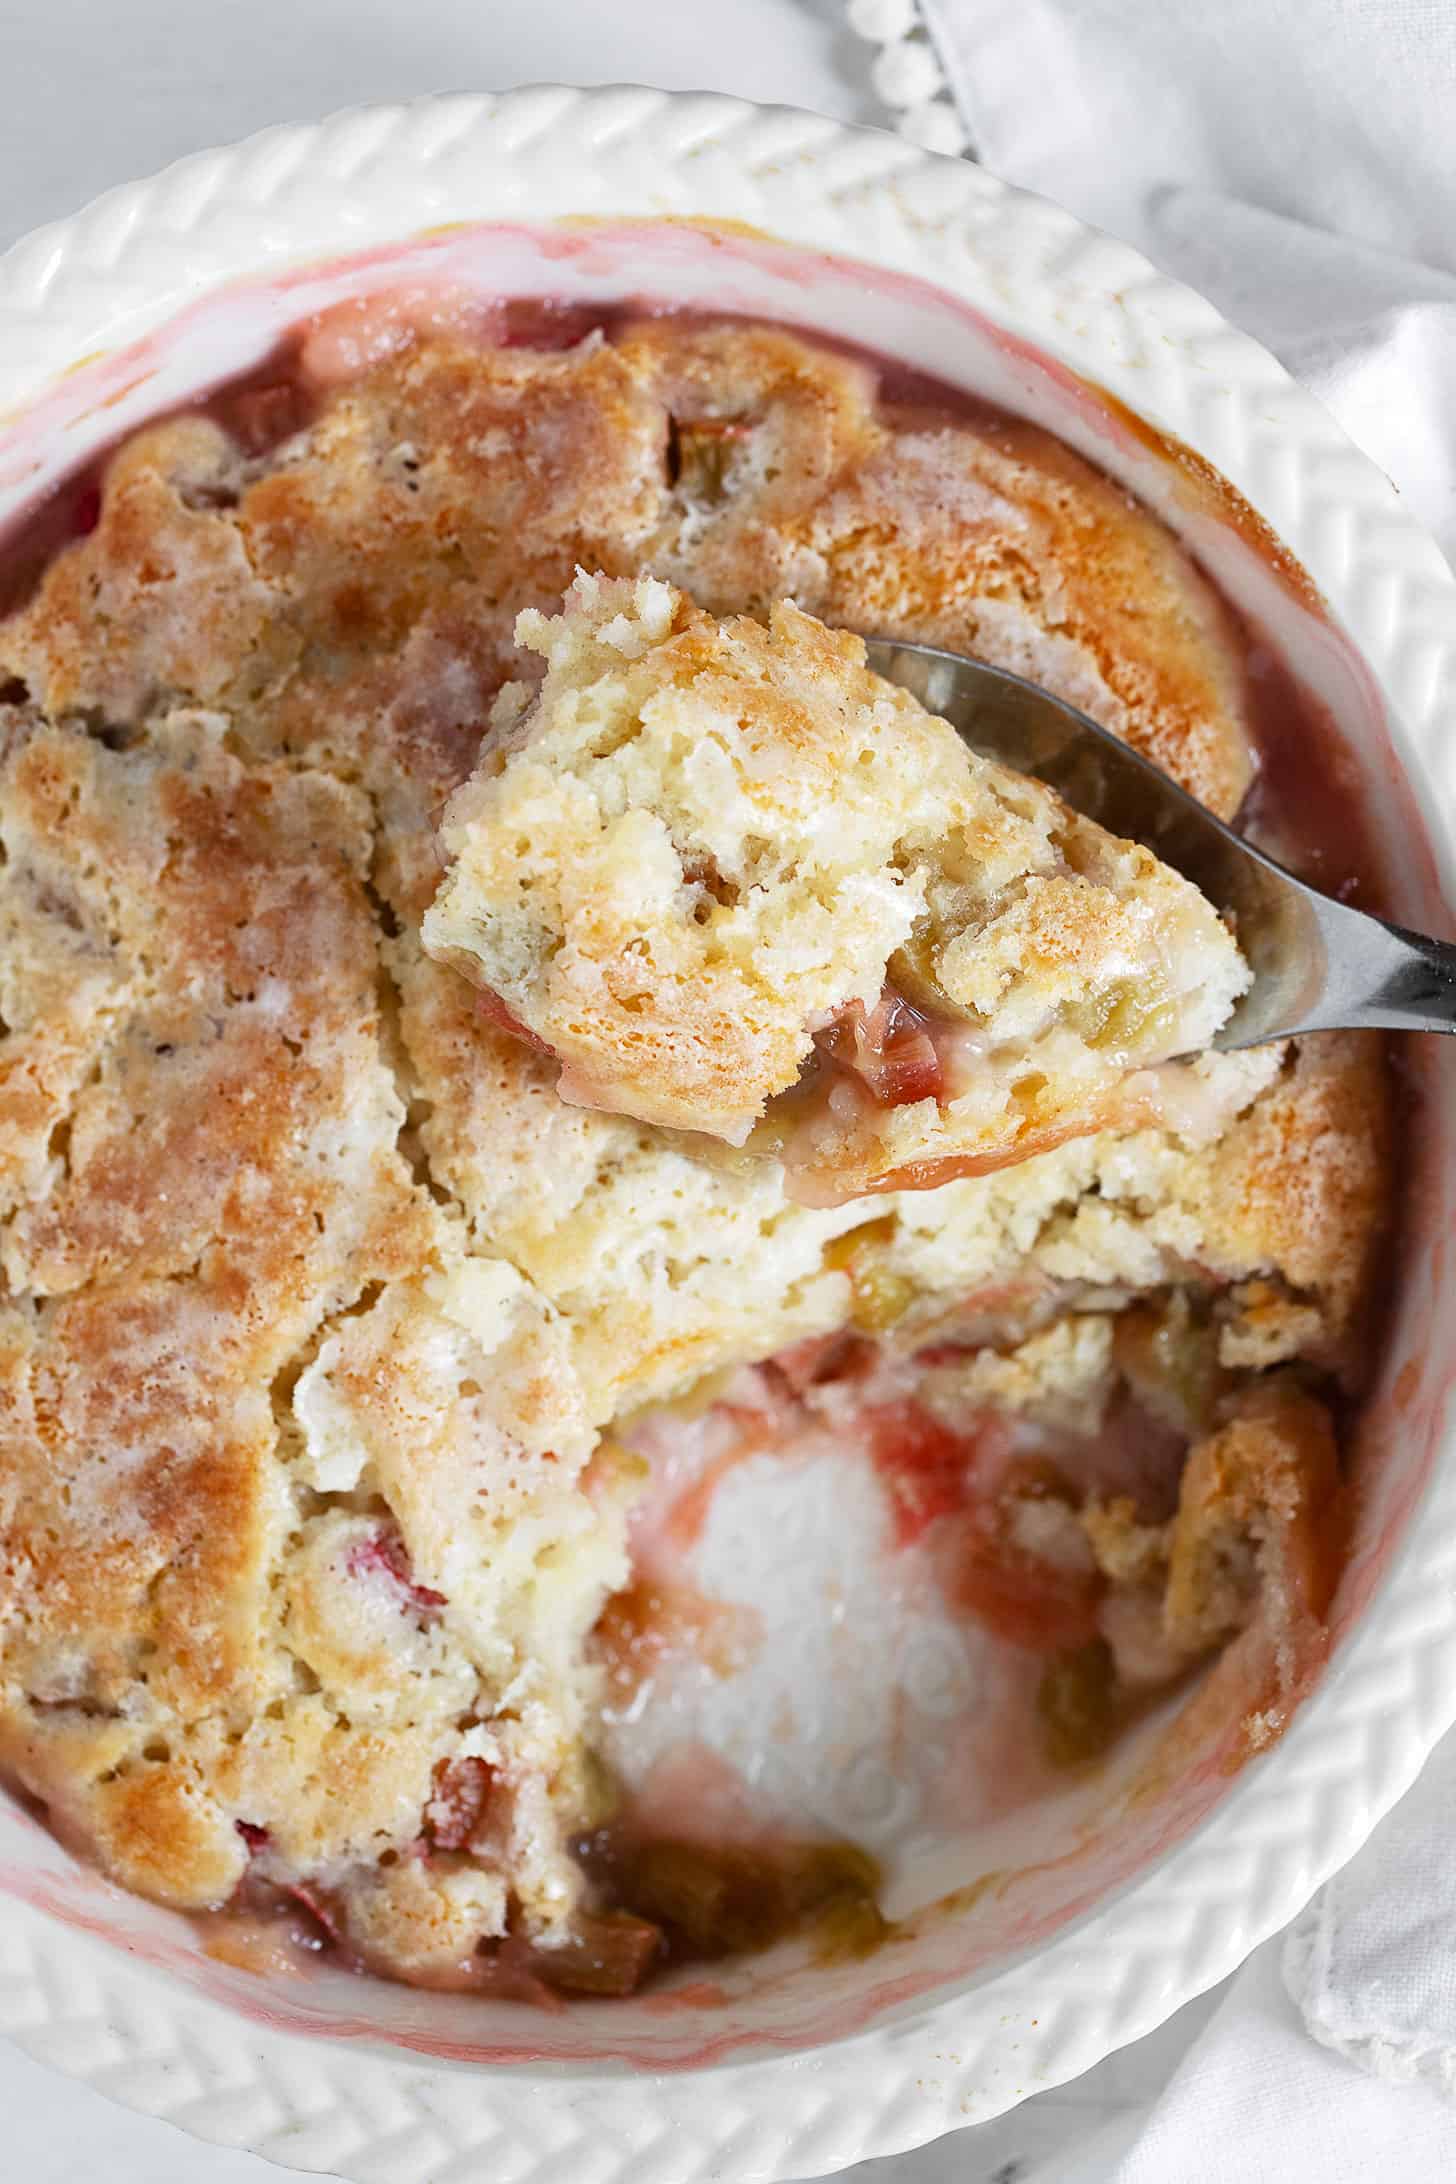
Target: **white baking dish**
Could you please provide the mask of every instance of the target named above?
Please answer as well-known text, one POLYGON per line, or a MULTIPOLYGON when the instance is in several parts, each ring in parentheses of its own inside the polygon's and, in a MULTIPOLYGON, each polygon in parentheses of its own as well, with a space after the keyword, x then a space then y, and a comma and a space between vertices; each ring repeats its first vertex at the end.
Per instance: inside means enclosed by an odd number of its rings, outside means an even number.
MULTIPOLYGON (((1456 582, 1384 480, 1265 353, 1128 250, 964 164, 802 114, 646 91, 544 89, 355 112, 192 159, 22 243, 0 262, 0 524, 117 433, 261 357, 288 324, 343 295, 425 281, 608 302, 627 296, 777 317, 864 343, 1047 423, 1157 506, 1336 717, 1403 891, 1393 908, 1409 923, 1449 930, 1440 879, 1456 824, 1456 762, 1444 724, 1456 711, 1456 582)), ((1445 1054, 1420 1054, 1416 1178, 1390 1344, 1364 1430, 1365 1487, 1329 1668, 1281 1740, 1237 1771, 1212 1739, 1156 1795, 1124 1807, 1095 1794, 1049 1837, 1057 1854, 929 1926, 919 1940, 856 1965, 768 1964, 735 1980, 726 2002, 688 1988, 544 2018, 512 2006, 413 1993, 336 1974, 273 1986, 210 1960, 190 1927, 81 1870, 19 1806, 0 1808, 0 2025, 57 2066, 202 2135, 375 2184, 528 2180, 644 2184, 805 2176, 910 2146, 1072 2075, 1158 2022, 1286 1920, 1401 1792, 1456 1711, 1456 1455, 1446 1423, 1456 1322, 1444 1255, 1456 1227, 1456 1111, 1445 1054)))

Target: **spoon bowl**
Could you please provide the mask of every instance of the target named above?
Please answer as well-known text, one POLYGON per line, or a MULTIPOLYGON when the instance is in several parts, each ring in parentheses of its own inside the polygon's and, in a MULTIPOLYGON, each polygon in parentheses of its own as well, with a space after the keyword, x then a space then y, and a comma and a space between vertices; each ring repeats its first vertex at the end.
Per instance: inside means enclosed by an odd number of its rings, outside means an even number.
POLYGON ((1211 1043, 1217 1051, 1235 1051, 1296 1034, 1335 1029, 1384 1028, 1456 1031, 1456 946, 1402 929, 1320 893, 1225 824, 1155 765, 1081 711, 1009 671, 931 645, 867 638, 868 665, 947 721, 974 751, 1042 781, 1078 811, 1113 833, 1138 842, 1191 881, 1225 915, 1254 975, 1251 985, 1211 1043))

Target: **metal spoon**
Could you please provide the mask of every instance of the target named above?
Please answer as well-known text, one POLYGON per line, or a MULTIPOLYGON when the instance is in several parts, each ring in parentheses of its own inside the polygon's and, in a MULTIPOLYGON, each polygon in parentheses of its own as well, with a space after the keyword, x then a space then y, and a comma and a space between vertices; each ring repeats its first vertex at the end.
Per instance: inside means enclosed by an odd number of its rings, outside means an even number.
POLYGON ((1342 1028, 1394 1028, 1448 1032, 1456 1030, 1456 946, 1404 930, 1322 895, 1231 830, 1159 769, 1090 718, 1013 673, 927 645, 868 639, 868 664, 949 722, 971 748, 1048 784, 1076 809, 1116 834, 1138 841, 1192 881, 1231 922, 1255 979, 1211 1044, 1219 1051, 1234 1051, 1296 1033, 1342 1028))

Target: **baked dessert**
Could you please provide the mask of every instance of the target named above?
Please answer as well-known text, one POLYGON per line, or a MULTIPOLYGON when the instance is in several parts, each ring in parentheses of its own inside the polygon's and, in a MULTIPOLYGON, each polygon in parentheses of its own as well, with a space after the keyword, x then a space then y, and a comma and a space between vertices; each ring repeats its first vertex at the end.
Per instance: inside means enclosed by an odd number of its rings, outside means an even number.
POLYGON ((292 1919, 347 1960, 413 1983, 515 1993, 630 1992, 671 1947, 712 1953, 869 1885, 847 1852, 774 1883, 768 1915, 743 1916, 744 1887, 673 1889, 684 1856, 582 1859, 611 1799, 594 1754, 603 1611, 628 1582, 625 1507, 689 1410, 720 1435, 738 1432, 747 1373, 765 1432, 832 1411, 943 1557, 957 1611, 1045 1662, 1041 1736, 1073 1762, 1213 1646, 1242 1659, 1250 1736, 1270 1734, 1299 1691, 1340 1547, 1334 1401, 1359 1389, 1372 1256, 1392 1193, 1389 1084, 1379 1041, 1332 1038, 1188 1065, 1156 1113, 1074 1138, 994 1173, 827 1206, 794 1202, 774 1162, 713 1164, 673 1129, 564 1102, 557 1063, 493 1021, 476 988, 420 941, 441 877, 439 814, 477 766, 500 688, 541 671, 514 636, 521 611, 556 612, 577 567, 678 585, 712 613, 763 617, 786 595, 824 622, 937 640, 1037 674, 1231 813, 1256 766, 1240 629, 1166 531, 1046 435, 770 327, 617 320, 597 330, 444 311, 368 334, 350 317, 307 328, 269 371, 133 438, 55 504, 72 529, 0 627, 0 1763, 66 1836, 127 1885, 188 1911, 292 1919), (1106 1457, 1155 1447, 1152 1471, 1106 1457))
POLYGON ((662 581, 577 574, 560 616, 521 615, 516 640, 546 662, 541 686, 502 691, 476 774, 451 800, 441 829, 448 870, 421 928, 426 950, 475 979, 504 1021, 557 1057, 561 1096, 782 1157, 793 1195, 826 1201, 990 1171, 1103 1126, 1157 1115, 1155 1065, 1205 1048, 1250 980, 1230 933, 1193 886, 1136 844, 1116 839, 1042 786, 971 752, 951 728, 866 668, 861 641, 776 602, 765 625, 745 615, 716 622, 662 581))

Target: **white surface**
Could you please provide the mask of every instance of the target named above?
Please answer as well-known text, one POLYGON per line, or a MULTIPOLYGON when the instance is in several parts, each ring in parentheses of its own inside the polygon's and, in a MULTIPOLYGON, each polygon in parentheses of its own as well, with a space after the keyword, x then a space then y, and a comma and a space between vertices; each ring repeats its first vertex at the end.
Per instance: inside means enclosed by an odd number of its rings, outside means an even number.
POLYGON ((1456 539, 1456 169, 1451 157, 1452 114, 1456 114, 1456 11, 1432 0, 1216 0, 1032 0, 1010 12, 1002 0, 920 0, 979 158, 1004 178, 1043 193, 1136 246, 1270 347, 1388 473, 1451 553, 1456 539))
POLYGON ((648 82, 669 89, 710 89, 808 107, 846 121, 875 120, 879 110, 868 83, 868 51, 846 26, 838 0, 108 0, 0 0, 0 79, 6 91, 6 123, 0 146, 0 248, 36 224, 73 212, 104 188, 146 174, 187 152, 232 140, 275 122, 316 118, 342 105, 453 90, 499 89, 528 82, 648 82))
MULTIPOLYGON (((1308 2042, 1277 1973, 1278 1942, 1261 1948, 1232 1983, 1187 2007, 1165 2026, 1067 2086, 1043 2094, 1008 2115, 909 2155, 868 2162, 843 2174, 843 2184, 1291 2184, 1371 2184, 1371 2169, 1349 2164, 1346 2134, 1355 2129, 1362 2150, 1372 2126, 1400 2144, 1400 2184, 1449 2177, 1456 2159, 1451 2109, 1422 2086, 1394 2094, 1308 2042), (1209 2146, 1206 2160, 1189 2156, 1185 2127, 1189 2106, 1201 2108, 1211 2093, 1226 2095, 1231 2113, 1257 2104, 1258 2137, 1239 2146, 1238 2163, 1225 2141, 1209 2146), (1294 2136, 1288 2129, 1288 2096, 1295 2083, 1315 2096, 1315 2113, 1326 2119, 1315 2139, 1302 2121, 1294 2136), (1219 2058, 1212 2086, 1198 2059, 1209 2052, 1219 2058)), ((0 2113, 5 2117, 0 2176, 12 2184, 253 2184, 278 2184, 280 2170, 254 2156, 200 2145, 169 2125, 122 2110, 90 2088, 68 2083, 7 2045, 0 2045, 0 2113)))

